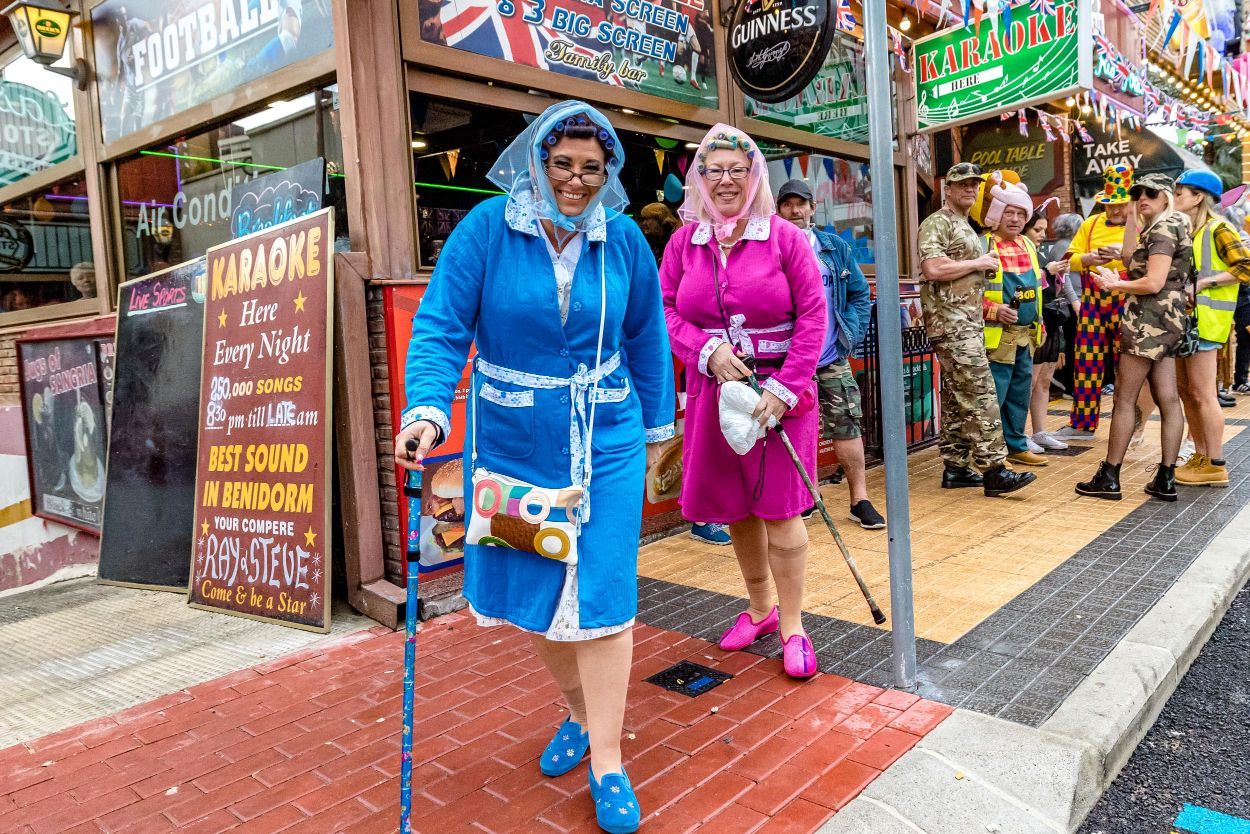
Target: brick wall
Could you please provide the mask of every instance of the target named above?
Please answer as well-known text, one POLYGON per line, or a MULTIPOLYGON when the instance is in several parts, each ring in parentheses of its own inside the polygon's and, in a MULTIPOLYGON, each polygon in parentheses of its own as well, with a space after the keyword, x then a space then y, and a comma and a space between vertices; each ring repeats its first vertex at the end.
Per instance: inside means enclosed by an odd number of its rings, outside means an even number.
POLYGON ((367 315, 371 363, 371 374, 377 446, 379 482, 382 514, 384 557, 386 578, 402 586, 405 555, 399 528, 398 503, 399 497, 396 484, 393 454, 395 432, 392 422, 386 332, 382 289, 378 286, 369 286, 367 293, 367 315))
POLYGON ((0 406, 9 406, 20 405, 20 394, 15 337, 10 336, 0 338, 0 406))

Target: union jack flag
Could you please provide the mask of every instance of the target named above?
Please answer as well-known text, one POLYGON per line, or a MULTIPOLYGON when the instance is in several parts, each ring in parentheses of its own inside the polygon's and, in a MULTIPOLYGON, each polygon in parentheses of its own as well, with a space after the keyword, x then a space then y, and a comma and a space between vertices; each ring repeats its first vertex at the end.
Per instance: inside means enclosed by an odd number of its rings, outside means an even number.
POLYGON ((850 0, 838 0, 836 12, 835 25, 836 29, 852 30, 856 24, 856 20, 851 11, 850 0))
POLYGON ((1095 31, 1094 36, 1095 45, 1100 52, 1109 58, 1113 58, 1116 54, 1116 50, 1103 32, 1095 31))
POLYGON ((1054 16, 1057 12, 1057 8, 1055 0, 1029 0, 1030 8, 1042 15, 1054 16))
MULTIPOLYGON (((595 73, 561 64, 549 65, 544 52, 557 39, 573 44, 572 53, 593 59, 600 51, 588 47, 586 40, 551 28, 544 14, 542 23, 525 20, 536 10, 540 15, 544 5, 518 0, 454 0, 438 11, 444 40, 447 45, 489 57, 498 58, 523 65, 556 71, 568 75, 590 78, 595 73)), ((605 81, 614 86, 624 86, 625 82, 614 70, 605 81)))

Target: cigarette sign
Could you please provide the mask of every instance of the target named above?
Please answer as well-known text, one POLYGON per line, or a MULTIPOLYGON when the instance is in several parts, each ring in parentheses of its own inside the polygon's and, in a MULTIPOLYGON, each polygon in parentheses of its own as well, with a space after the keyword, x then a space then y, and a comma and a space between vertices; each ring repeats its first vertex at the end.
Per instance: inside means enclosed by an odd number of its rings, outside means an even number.
POLYGON ((1089 0, 1060 0, 1049 14, 1034 8, 1016 7, 1009 27, 996 17, 987 17, 976 27, 957 26, 917 41, 913 46, 919 131, 928 131, 967 123, 1025 106, 1050 101, 1093 86, 1093 47, 1089 0))

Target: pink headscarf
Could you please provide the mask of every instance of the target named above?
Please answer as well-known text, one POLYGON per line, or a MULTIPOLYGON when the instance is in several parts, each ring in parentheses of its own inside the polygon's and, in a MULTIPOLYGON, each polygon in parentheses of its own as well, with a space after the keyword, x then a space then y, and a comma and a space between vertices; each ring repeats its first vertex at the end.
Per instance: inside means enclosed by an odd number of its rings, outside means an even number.
POLYGON ((716 239, 721 240, 732 235, 738 221, 745 217, 768 217, 776 212, 769 181, 766 161, 754 141, 742 131, 719 122, 704 137, 686 176, 685 199, 677 214, 686 222, 712 224, 716 239), (746 189, 747 195, 742 211, 731 217, 726 217, 716 208, 706 180, 701 173, 709 153, 717 149, 739 149, 745 154, 751 167, 746 189))

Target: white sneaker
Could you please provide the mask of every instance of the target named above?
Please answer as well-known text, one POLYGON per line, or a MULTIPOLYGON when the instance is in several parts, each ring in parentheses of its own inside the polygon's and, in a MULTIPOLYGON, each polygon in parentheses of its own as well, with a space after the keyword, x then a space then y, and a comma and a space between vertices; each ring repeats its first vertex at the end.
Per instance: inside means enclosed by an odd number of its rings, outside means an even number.
POLYGON ((1061 441, 1093 441, 1095 438, 1095 431, 1075 428, 1069 425, 1064 427, 1057 431, 1047 433, 1049 437, 1061 441))
POLYGON ((1034 441, 1032 437, 1027 437, 1026 440, 1028 451, 1036 455, 1040 455, 1045 454, 1045 450, 1041 445, 1034 441))
POLYGON ((1031 441, 1043 449, 1061 451, 1069 448, 1068 444, 1046 432, 1038 432, 1032 436, 1031 441))
POLYGON ((1194 454, 1196 450, 1194 442, 1190 439, 1186 439, 1180 448, 1177 459, 1179 463, 1184 463, 1188 461, 1190 457, 1194 454))

